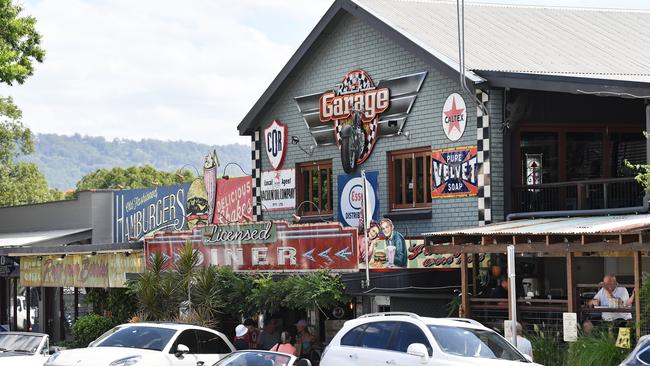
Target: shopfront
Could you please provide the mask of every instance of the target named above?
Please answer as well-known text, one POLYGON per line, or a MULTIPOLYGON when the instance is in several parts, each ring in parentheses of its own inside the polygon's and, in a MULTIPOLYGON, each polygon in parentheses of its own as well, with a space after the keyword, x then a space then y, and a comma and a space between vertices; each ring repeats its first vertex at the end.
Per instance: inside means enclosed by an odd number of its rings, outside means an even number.
MULTIPOLYGON (((593 55, 592 41, 618 49, 626 40, 613 41, 610 33, 593 28, 589 12, 562 8, 563 15, 577 26, 569 29, 542 21, 556 16, 551 9, 467 4, 466 71, 459 73, 456 10, 455 4, 411 2, 372 2, 337 0, 237 127, 241 135, 251 136, 253 163, 253 219, 303 222, 335 221, 355 229, 361 221, 362 173, 371 192, 367 214, 378 224, 368 232, 378 237, 372 254, 369 285, 363 272, 346 275, 349 293, 358 296, 364 311, 444 308, 461 288, 461 271, 457 269, 459 254, 442 253, 443 247, 431 252, 422 234, 484 225, 511 219, 548 216, 631 214, 648 212, 648 200, 629 165, 647 163, 648 143, 643 134, 650 121, 650 109, 644 96, 650 95, 650 81, 647 77, 647 49, 635 51, 616 65, 607 63, 608 55, 593 55), (550 35, 542 36, 531 29, 547 29, 550 35), (569 39, 571 46, 553 39, 569 39)), ((621 16, 632 16, 648 22, 646 14, 611 12, 605 21, 616 29, 621 16)), ((611 257, 589 264, 600 273, 619 268, 611 257)), ((477 281, 486 273, 491 253, 484 252, 483 264, 476 266, 477 281)))

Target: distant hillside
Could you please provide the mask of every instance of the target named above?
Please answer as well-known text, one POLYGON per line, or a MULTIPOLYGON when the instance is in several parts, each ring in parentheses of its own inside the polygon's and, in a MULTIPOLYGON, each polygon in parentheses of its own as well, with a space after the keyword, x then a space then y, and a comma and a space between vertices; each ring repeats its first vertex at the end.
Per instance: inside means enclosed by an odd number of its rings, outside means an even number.
MULTIPOLYGON (((125 167, 137 165, 149 164, 160 170, 175 171, 187 163, 200 170, 202 166, 204 157, 210 150, 216 149, 222 167, 229 162, 235 162, 242 166, 246 171, 250 172, 251 159, 250 146, 239 144, 216 146, 184 141, 165 141, 148 139, 139 141, 127 140, 121 140, 108 141, 102 137, 91 137, 78 135, 68 136, 52 134, 35 134, 35 153, 24 158, 24 160, 35 162, 46 177, 50 187, 63 190, 75 187, 78 180, 86 174, 100 168, 125 167)), ((228 168, 228 174, 237 175, 242 174, 237 167, 232 166, 228 168)))

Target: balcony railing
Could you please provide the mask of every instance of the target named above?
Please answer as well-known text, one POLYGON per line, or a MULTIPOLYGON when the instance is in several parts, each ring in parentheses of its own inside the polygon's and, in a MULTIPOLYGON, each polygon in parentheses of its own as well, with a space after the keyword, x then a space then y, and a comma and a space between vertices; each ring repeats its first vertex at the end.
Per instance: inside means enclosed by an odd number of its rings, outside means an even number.
POLYGON ((620 208, 643 206, 644 191, 633 177, 600 179, 528 185, 513 186, 512 212, 520 212, 558 211, 571 210, 582 210, 620 208))

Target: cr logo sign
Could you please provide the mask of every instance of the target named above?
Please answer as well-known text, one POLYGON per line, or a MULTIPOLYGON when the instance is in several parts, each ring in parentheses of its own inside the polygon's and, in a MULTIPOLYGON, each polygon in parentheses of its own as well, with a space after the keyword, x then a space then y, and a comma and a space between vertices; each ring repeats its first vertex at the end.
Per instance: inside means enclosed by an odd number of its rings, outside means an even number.
POLYGON ((287 143, 287 134, 288 130, 286 125, 275 119, 264 131, 265 149, 270 162, 275 171, 281 167, 286 155, 287 143))

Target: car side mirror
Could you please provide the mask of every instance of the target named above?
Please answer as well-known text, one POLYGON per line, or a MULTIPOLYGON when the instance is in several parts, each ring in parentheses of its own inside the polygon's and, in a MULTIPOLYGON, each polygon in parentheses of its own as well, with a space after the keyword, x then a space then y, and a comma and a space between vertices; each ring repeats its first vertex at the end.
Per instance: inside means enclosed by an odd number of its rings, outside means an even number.
POLYGON ((59 348, 54 346, 50 347, 49 346, 48 353, 50 355, 51 355, 59 351, 59 348))
POLYGON ((181 356, 190 352, 189 348, 186 345, 182 344, 178 344, 176 348, 175 355, 177 357, 181 357, 181 356))
POLYGON ((407 354, 410 355, 415 356, 420 358, 422 364, 426 364, 428 362, 429 358, 429 354, 427 349, 425 345, 420 343, 413 343, 408 346, 407 350, 407 354))
POLYGON ((294 365, 297 366, 312 366, 311 361, 308 359, 303 359, 305 358, 301 359, 294 365))

